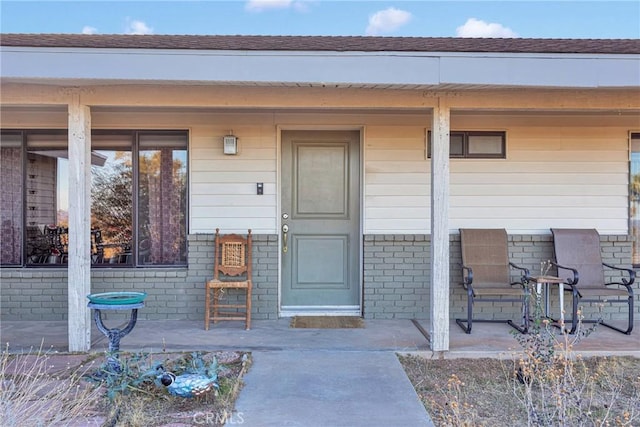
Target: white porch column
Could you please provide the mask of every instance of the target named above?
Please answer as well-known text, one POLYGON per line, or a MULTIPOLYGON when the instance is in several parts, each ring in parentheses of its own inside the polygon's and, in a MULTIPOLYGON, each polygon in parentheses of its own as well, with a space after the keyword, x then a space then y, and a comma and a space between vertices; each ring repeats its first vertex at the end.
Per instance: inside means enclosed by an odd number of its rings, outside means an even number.
POLYGON ((437 106, 433 110, 431 157, 431 290, 430 309, 431 327, 430 334, 432 351, 449 351, 449 290, 450 286, 449 269, 449 170, 450 110, 443 99, 439 98, 437 106))
POLYGON ((86 296, 91 292, 91 275, 90 208, 91 168, 90 154, 91 150, 91 124, 90 107, 81 104, 79 93, 73 93, 71 102, 68 106, 68 117, 69 197, 68 298, 68 329, 69 351, 74 352, 82 352, 90 350, 91 342, 91 315, 86 296))

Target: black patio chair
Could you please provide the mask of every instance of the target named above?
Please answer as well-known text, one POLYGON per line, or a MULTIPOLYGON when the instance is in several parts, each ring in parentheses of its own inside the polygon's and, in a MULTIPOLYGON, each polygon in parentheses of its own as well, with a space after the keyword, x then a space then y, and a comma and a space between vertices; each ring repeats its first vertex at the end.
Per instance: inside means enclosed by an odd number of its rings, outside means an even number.
POLYGON ((600 236, 596 229, 564 229, 552 228, 555 254, 555 265, 558 269, 558 274, 561 278, 566 276, 564 290, 572 294, 572 305, 571 334, 576 331, 578 323, 578 307, 581 302, 598 303, 605 302, 627 304, 628 308, 628 324, 626 329, 617 327, 600 319, 582 319, 582 323, 598 323, 625 334, 630 334, 633 328, 634 297, 632 288, 635 278, 635 270, 603 263, 601 253, 600 236), (605 268, 616 270, 622 276, 626 274, 628 278, 620 277, 619 281, 606 282, 605 277, 605 268))
POLYGON ((456 319, 456 323, 469 335, 474 321, 481 322, 506 323, 522 333, 528 333, 529 317, 528 299, 530 294, 527 284, 530 278, 529 269, 518 266, 509 261, 507 233, 505 229, 460 229, 463 277, 463 285, 467 292, 467 319, 456 319), (511 319, 500 320, 490 319, 474 319, 473 306, 476 301, 497 302, 516 302, 520 304, 522 315, 522 325, 518 325, 511 319), (511 281, 511 268, 519 269, 522 275, 520 281, 511 281))

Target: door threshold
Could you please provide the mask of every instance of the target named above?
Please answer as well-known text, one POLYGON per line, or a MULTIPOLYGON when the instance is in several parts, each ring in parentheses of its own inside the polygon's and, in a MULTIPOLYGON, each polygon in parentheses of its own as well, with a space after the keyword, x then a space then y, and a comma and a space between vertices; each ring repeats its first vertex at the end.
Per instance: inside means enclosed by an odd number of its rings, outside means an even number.
POLYGON ((280 317, 309 316, 361 316, 361 310, 359 306, 286 306, 281 308, 280 313, 280 317))

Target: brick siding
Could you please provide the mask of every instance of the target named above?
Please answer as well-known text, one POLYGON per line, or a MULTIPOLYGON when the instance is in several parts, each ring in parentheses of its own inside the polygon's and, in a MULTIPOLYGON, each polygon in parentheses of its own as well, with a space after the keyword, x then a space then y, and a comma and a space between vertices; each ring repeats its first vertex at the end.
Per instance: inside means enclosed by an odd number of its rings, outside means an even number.
MULTIPOLYGON (((364 316, 368 319, 428 319, 430 312, 429 300, 430 296, 430 235, 365 235, 363 240, 364 316)), ((181 268, 97 268, 92 270, 92 292, 125 291, 144 291, 148 293, 145 307, 139 311, 139 319, 179 319, 200 320, 204 318, 204 282, 212 276, 214 234, 189 235, 189 266, 181 268)), ((67 320, 67 268, 1 268, 0 275, 1 286, 0 320, 67 320)), ((253 266, 253 306, 252 315, 254 319, 276 319, 278 314, 278 258, 277 235, 254 235, 253 266)), ((532 275, 539 274, 541 261, 553 258, 552 235, 509 235, 510 258, 514 263, 530 269, 532 275)), ((466 312, 466 294, 462 285, 459 235, 450 235, 450 318, 464 317, 466 312)), ((625 235, 602 236, 603 261, 616 265, 630 265, 633 238, 625 235)), ((485 303, 475 305, 477 315, 489 318, 516 318, 518 314, 517 303, 485 303)), ((626 306, 621 304, 602 306, 602 314, 605 319, 626 319, 626 306)), ((552 313, 557 313, 557 289, 553 289, 550 301, 552 313)), ((640 315, 640 292, 635 284, 635 313, 640 315)), ((586 306, 587 316, 600 308, 586 306)), ((115 318, 125 313, 108 313, 106 319, 115 318)), ((570 296, 565 301, 565 311, 570 312, 570 296)))
MULTIPOLYGON (((178 268, 92 268, 92 292, 130 291, 147 292, 144 309, 139 310, 139 318, 148 320, 171 319, 204 320, 204 282, 212 276, 213 266, 214 234, 189 235, 189 266, 178 268)), ((0 304, 2 320, 67 320, 67 268, 1 268, 0 273, 2 288, 0 304)), ((277 275, 278 271, 277 244, 277 235, 253 235, 253 319, 277 319, 277 275)), ((103 317, 110 321, 128 315, 123 312, 105 312, 103 317)))

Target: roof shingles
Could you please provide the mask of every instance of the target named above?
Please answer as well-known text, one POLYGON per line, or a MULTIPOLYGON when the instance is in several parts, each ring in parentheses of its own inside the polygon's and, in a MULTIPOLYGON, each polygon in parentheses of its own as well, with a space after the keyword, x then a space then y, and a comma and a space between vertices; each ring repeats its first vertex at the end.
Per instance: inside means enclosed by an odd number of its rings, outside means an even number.
POLYGON ((497 53, 564 53, 587 54, 640 54, 640 39, 536 39, 514 38, 449 38, 403 37, 335 36, 262 36, 240 35, 95 35, 73 34, 0 34, 0 46, 14 47, 69 48, 161 49, 267 51, 290 51, 381 52, 385 51, 400 52, 474 52, 497 53))

